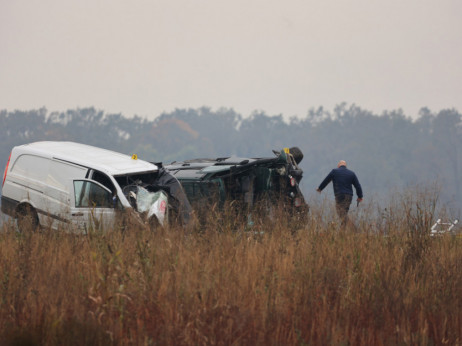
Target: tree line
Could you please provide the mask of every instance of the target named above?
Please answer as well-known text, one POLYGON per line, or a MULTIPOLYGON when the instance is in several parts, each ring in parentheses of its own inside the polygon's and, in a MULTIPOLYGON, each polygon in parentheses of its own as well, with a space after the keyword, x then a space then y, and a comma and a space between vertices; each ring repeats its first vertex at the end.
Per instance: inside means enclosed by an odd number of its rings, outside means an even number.
POLYGON ((48 112, 46 108, 24 111, 0 111, 0 166, 4 167, 13 146, 43 140, 74 141, 110 149, 128 154, 137 154, 140 158, 148 161, 169 163, 173 161, 204 157, 221 157, 233 155, 244 157, 272 157, 272 151, 294 146, 299 147, 305 155, 300 167, 305 171, 301 187, 308 199, 321 181, 340 159, 346 160, 349 167, 357 173, 366 197, 383 198, 394 191, 399 191, 418 184, 425 186, 436 185, 441 189, 440 199, 450 207, 460 211, 462 204, 461 188, 462 174, 462 115, 456 109, 446 109, 434 112, 427 108, 422 108, 417 119, 408 118, 401 110, 383 112, 380 116, 355 105, 339 104, 331 112, 322 108, 310 109, 305 117, 286 120, 280 115, 270 116, 262 112, 255 112, 246 118, 231 109, 214 110, 204 107, 197 109, 177 109, 172 112, 163 114, 153 120, 137 117, 128 118, 120 114, 108 114, 92 107, 72 109, 64 112, 48 112))

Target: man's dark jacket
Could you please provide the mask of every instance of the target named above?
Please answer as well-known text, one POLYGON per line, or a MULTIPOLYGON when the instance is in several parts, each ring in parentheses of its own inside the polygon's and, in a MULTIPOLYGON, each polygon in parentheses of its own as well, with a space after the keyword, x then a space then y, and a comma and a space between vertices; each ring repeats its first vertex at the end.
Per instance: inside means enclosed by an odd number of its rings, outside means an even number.
POLYGON ((352 185, 355 187, 358 198, 363 198, 362 188, 354 172, 348 169, 344 166, 340 166, 340 167, 332 170, 319 186, 319 189, 322 190, 332 181, 333 181, 334 194, 336 195, 344 194, 353 195, 352 185))

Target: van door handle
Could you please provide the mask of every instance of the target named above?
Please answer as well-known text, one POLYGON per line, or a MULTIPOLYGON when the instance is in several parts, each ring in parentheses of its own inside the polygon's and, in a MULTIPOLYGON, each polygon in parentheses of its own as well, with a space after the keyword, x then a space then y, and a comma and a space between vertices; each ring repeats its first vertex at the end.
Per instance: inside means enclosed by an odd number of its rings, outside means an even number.
POLYGON ((81 216, 85 215, 81 212, 77 212, 79 213, 72 213, 72 216, 81 216))

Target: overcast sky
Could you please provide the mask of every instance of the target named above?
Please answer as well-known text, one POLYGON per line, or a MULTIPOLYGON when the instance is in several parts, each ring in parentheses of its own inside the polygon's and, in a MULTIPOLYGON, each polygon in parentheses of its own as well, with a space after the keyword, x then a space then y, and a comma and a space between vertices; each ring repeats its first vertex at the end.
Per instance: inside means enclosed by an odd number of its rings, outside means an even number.
POLYGON ((426 106, 435 111, 453 107, 462 112, 462 0, 456 0, 231 0, 227 1, 217 0, 0 0, 0 109, 36 109, 44 106, 50 111, 64 111, 72 108, 93 106, 108 113, 121 113, 126 116, 138 115, 151 118, 178 108, 197 108, 203 106, 232 108, 246 117, 256 110, 263 111, 267 114, 304 117, 309 109, 321 106, 330 110, 343 101, 380 114, 385 110, 402 109, 406 115, 415 117, 421 107, 426 106))

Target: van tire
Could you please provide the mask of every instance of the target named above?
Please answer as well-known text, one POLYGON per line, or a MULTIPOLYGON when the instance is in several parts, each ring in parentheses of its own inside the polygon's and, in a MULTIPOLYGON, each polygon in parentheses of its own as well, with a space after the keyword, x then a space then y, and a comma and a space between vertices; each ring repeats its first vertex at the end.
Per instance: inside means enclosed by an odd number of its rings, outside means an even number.
POLYGON ((19 232, 23 233, 26 232, 34 232, 38 229, 39 223, 38 216, 36 211, 31 205, 27 204, 19 205, 16 211, 17 227, 18 225, 19 232))
POLYGON ((162 227, 159 221, 156 216, 152 216, 149 220, 148 222, 149 226, 149 228, 151 231, 155 231, 161 228, 162 227))

